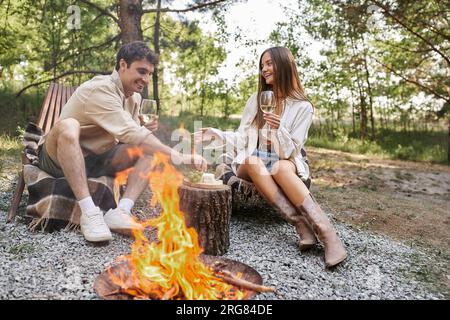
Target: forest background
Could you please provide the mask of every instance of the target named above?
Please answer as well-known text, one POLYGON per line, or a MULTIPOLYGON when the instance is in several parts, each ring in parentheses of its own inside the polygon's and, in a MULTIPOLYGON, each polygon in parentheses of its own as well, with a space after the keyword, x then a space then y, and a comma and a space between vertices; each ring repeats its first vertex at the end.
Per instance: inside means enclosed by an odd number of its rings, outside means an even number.
POLYGON ((76 87, 96 74, 108 74, 113 70, 115 55, 121 44, 142 39, 161 56, 161 62, 145 94, 158 100, 162 122, 173 128, 178 127, 182 119, 186 129, 193 130, 193 120, 202 120, 204 126, 213 126, 225 129, 236 129, 246 100, 257 88, 258 59, 263 49, 275 45, 287 46, 294 53, 306 91, 315 106, 315 118, 307 145, 357 153, 374 154, 388 158, 443 163, 450 162, 450 90, 449 25, 450 7, 447 1, 362 0, 352 1, 296 0, 292 1, 210 0, 177 1, 165 0, 83 0, 73 1, 51 0, 0 0, 0 125, 2 152, 18 152, 21 133, 27 122, 37 117, 48 85, 53 81, 76 87), (244 12, 250 8, 263 5, 281 10, 285 19, 276 22, 267 37, 259 38, 239 26, 248 20, 255 20, 254 12, 244 12), (247 53, 230 65, 229 57, 238 51, 247 53), (242 9, 239 19, 230 25, 230 13, 242 9))

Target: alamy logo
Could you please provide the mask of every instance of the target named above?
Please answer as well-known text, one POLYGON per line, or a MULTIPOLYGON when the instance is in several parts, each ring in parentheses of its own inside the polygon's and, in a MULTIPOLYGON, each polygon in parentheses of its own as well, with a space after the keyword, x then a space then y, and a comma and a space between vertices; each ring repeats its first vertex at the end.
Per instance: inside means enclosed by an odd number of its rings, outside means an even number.
POLYGON ((75 5, 71 5, 67 8, 66 13, 70 15, 68 16, 66 25, 69 30, 77 30, 81 29, 81 11, 79 6, 75 5))
POLYGON ((382 8, 376 5, 372 4, 367 7, 366 12, 366 13, 370 15, 367 21, 366 25, 369 31, 373 32, 374 31, 379 27, 380 16, 382 13, 382 8))
POLYGON ((373 290, 378 290, 381 288, 382 282, 382 275, 379 267, 375 265, 370 265, 367 267, 366 274, 368 275, 366 283, 368 288, 372 289, 373 290))

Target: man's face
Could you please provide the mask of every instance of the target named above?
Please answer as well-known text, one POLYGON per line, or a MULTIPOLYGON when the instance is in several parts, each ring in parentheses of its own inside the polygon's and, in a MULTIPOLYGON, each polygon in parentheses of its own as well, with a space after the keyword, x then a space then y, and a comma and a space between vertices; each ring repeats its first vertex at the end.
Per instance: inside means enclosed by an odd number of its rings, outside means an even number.
POLYGON ((120 60, 120 64, 119 73, 126 96, 130 96, 135 92, 142 92, 143 88, 148 85, 150 77, 154 71, 154 65, 149 62, 145 59, 133 61, 129 67, 123 58, 120 60))

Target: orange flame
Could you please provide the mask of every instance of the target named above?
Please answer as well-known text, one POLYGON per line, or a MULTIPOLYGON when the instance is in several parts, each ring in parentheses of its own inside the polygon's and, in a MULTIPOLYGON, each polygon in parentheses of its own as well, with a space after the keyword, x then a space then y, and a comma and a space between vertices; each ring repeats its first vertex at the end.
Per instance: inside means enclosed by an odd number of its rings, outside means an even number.
POLYGON ((114 198, 116 205, 119 203, 120 193, 120 186, 126 184, 129 174, 133 169, 132 167, 116 173, 113 190, 114 196, 114 198))
POLYGON ((200 262, 199 257, 203 250, 198 243, 198 235, 194 228, 187 228, 183 212, 180 211, 178 189, 182 185, 183 177, 170 163, 167 156, 160 154, 156 154, 151 164, 152 170, 148 176, 149 183, 153 193, 152 204, 160 203, 162 211, 159 217, 145 221, 141 224, 146 228, 150 227, 157 228, 158 241, 152 243, 145 234, 145 231, 134 231, 135 241, 132 245, 131 255, 119 257, 126 260, 131 268, 131 274, 127 275, 123 273, 116 275, 109 273, 111 280, 129 294, 140 298, 171 299, 243 299, 245 293, 226 283, 214 275, 213 269, 200 262))
POLYGON ((141 148, 137 147, 132 147, 127 149, 128 156, 130 159, 135 157, 137 156, 141 158, 144 156, 143 151, 141 148))

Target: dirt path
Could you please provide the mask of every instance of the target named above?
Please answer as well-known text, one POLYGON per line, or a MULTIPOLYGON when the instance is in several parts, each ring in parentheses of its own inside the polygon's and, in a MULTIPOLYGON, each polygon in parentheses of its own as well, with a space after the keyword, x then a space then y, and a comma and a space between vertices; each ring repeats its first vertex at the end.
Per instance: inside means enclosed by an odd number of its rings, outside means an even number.
POLYGON ((424 244, 448 251, 450 247, 450 166, 436 165, 404 161, 388 160, 323 149, 312 148, 309 153, 312 164, 314 191, 338 220, 348 222, 356 226, 387 234, 398 239, 424 244))
POLYGON ((319 148, 310 148, 308 153, 312 164, 313 185, 312 190, 326 210, 333 213, 336 220, 349 224, 359 229, 366 230, 397 239, 412 247, 422 247, 434 253, 446 267, 440 268, 433 266, 426 266, 421 276, 428 277, 427 281, 432 282, 443 290, 449 292, 450 288, 450 166, 405 161, 390 160, 369 156, 359 155, 319 148))

